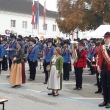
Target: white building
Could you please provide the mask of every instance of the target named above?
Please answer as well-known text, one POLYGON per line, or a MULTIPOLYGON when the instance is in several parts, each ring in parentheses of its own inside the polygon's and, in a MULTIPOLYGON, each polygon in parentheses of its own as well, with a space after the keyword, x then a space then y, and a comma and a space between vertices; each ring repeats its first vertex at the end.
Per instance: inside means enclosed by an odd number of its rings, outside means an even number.
POLYGON ((16 34, 20 34, 24 36, 28 36, 34 34, 32 35, 37 36, 38 34, 42 35, 53 36, 58 36, 65 37, 65 35, 60 32, 59 31, 58 27, 56 21, 55 23, 57 16, 58 18, 58 13, 53 11, 46 10, 47 15, 46 19, 46 23, 47 25, 44 30, 43 25, 43 7, 40 3, 39 6, 39 33, 38 30, 38 26, 35 25, 33 31, 32 28, 31 22, 32 18, 32 15, 31 17, 32 12, 31 7, 32 9, 32 0, 0 0, 0 34, 5 34, 5 30, 7 29, 11 31, 12 30, 16 32, 18 33, 16 34))

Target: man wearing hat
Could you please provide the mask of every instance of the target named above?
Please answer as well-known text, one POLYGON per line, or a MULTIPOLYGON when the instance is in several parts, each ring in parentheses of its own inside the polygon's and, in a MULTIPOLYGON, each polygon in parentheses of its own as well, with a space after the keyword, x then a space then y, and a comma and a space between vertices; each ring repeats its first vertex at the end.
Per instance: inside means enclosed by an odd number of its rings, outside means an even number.
POLYGON ((47 41, 47 47, 45 49, 44 54, 45 58, 44 67, 45 76, 45 80, 44 84, 47 84, 48 78, 48 70, 47 72, 46 68, 50 63, 51 59, 54 54, 54 46, 52 46, 52 42, 53 44, 52 39, 49 38, 47 41))
POLYGON ((79 41, 79 43, 77 53, 77 60, 73 63, 75 64, 73 64, 75 69, 76 83, 76 88, 75 86, 74 90, 81 90, 82 88, 82 80, 83 68, 86 68, 87 57, 86 59, 87 52, 88 51, 84 50, 84 46, 85 46, 83 42, 84 41, 79 41))
MULTIPOLYGON (((16 36, 14 34, 10 34, 10 37, 11 41, 9 42, 9 46, 7 51, 8 51, 9 65, 10 70, 11 69, 12 61, 13 56, 15 52, 17 49, 17 45, 16 36)), ((9 76, 8 75, 8 77, 9 77, 9 76)))
POLYGON ((99 107, 101 107, 105 106, 106 108, 110 108, 110 32, 106 32, 104 36, 104 40, 105 44, 101 46, 101 51, 100 55, 98 59, 98 64, 97 69, 99 73, 100 75, 101 73, 102 83, 103 95, 103 99, 104 99, 103 103, 99 104, 99 107))
POLYGON ((2 40, 3 50, 3 57, 2 66, 2 70, 7 71, 8 67, 8 65, 7 58, 8 58, 7 54, 7 50, 9 46, 7 43, 7 38, 5 38, 2 40))
POLYGON ((94 56, 96 53, 97 49, 96 45, 96 41, 94 39, 91 43, 91 47, 88 53, 88 55, 87 55, 89 60, 91 61, 90 63, 88 60, 89 64, 91 73, 88 75, 94 75, 95 73, 95 71, 93 70, 95 70, 93 66, 91 64, 92 61, 93 63, 94 61, 94 56))
POLYGON ((36 46, 36 40, 34 39, 30 39, 30 44, 31 46, 28 51, 28 56, 30 68, 30 78, 27 80, 31 81, 35 80, 36 68, 36 66, 38 58, 38 46, 36 46))
POLYGON ((24 43, 22 35, 18 35, 18 37, 17 41, 23 42, 22 43, 22 48, 24 51, 25 47, 25 41, 24 43))
POLYGON ((65 40, 63 44, 63 50, 62 54, 64 62, 63 67, 63 80, 68 81, 69 79, 70 65, 71 60, 70 59, 70 52, 69 45, 70 45, 69 41, 65 40))

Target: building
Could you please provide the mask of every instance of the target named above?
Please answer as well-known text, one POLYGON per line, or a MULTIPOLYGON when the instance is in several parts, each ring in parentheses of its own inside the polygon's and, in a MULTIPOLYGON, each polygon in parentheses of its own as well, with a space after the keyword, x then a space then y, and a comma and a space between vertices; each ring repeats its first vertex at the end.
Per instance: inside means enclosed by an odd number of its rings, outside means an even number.
POLYGON ((37 36, 38 34, 42 35, 53 36, 60 36, 64 37, 66 35, 64 35, 60 32, 59 31, 58 27, 56 21, 55 23, 57 16, 58 18, 58 13, 53 11, 46 10, 46 25, 44 29, 43 24, 43 7, 40 3, 39 6, 39 28, 38 30, 38 26, 36 25, 34 25, 32 30, 32 26, 31 24, 32 16, 32 0, 0 0, 0 34, 5 34, 5 30, 7 29, 11 31, 12 30, 18 34, 20 34, 24 36, 32 35, 33 33, 33 36, 37 36))

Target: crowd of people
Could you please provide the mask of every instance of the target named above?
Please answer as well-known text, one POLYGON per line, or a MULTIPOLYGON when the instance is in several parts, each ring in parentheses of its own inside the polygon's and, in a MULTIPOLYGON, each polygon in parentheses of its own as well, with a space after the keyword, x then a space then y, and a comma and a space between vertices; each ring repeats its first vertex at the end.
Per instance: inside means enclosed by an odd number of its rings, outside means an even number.
POLYGON ((62 90, 62 80, 69 81, 70 74, 69 76, 70 71, 72 71, 72 67, 70 66, 74 66, 75 77, 76 81, 76 86, 73 90, 82 90, 82 82, 83 78, 82 77, 84 68, 88 67, 90 72, 91 72, 90 75, 94 75, 96 74, 97 85, 98 89, 99 90, 94 93, 102 93, 104 98, 104 102, 99 105, 100 107, 105 106, 107 107, 105 108, 110 108, 110 32, 106 32, 104 36, 104 39, 100 39, 92 38, 90 40, 84 39, 74 39, 73 43, 71 40, 72 39, 66 40, 59 38, 58 40, 49 38, 50 39, 41 39, 40 41, 38 37, 22 37, 22 35, 15 36, 14 34, 10 33, 10 37, 8 39, 4 36, 0 36, 1 40, 0 41, 0 70, 5 71, 9 70, 8 69, 9 67, 10 71, 10 75, 6 77, 10 78, 10 84, 11 84, 13 88, 18 87, 22 84, 26 82, 25 71, 25 62, 28 62, 29 66, 30 75, 28 81, 34 81, 36 77, 36 72, 37 74, 36 68, 38 65, 38 60, 42 61, 43 65, 43 69, 45 74, 45 79, 44 84, 47 84, 47 88, 53 91, 47 95, 59 96, 58 90, 62 90), (72 61, 71 59, 73 59, 73 63, 72 61))

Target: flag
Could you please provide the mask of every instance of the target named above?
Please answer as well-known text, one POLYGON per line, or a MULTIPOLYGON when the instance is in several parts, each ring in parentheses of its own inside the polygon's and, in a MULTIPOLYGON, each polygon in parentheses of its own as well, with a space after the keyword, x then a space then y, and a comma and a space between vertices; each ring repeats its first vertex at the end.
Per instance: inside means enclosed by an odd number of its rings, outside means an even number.
POLYGON ((45 0, 44 5, 43 14, 44 12, 43 22, 43 26, 47 25, 46 24, 46 0, 45 0))
POLYGON ((34 17, 35 7, 34 2, 33 0, 32 9, 32 19, 31 24, 34 25, 34 17))
POLYGON ((39 2, 37 2, 36 12, 35 19, 35 23, 33 24, 38 24, 39 16, 39 2))

